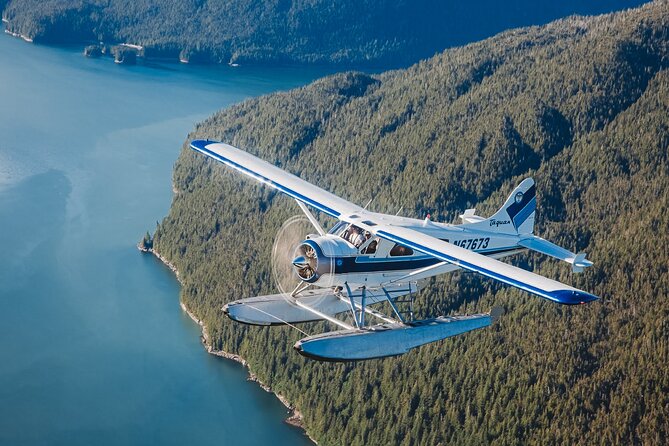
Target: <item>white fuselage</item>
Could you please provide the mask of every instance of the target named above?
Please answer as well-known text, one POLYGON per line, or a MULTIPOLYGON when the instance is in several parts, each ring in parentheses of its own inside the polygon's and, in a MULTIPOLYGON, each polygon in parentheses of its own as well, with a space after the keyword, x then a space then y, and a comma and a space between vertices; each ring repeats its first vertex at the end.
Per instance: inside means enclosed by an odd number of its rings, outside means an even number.
MULTIPOLYGON (((393 283, 406 283, 457 270, 458 266, 440 261, 431 256, 403 247, 385 239, 371 237, 357 247, 346 238, 351 239, 346 231, 346 225, 337 225, 328 234, 321 236, 312 236, 305 241, 317 250, 319 261, 318 274, 315 280, 306 281, 316 286, 325 288, 349 286, 352 290, 360 287, 375 288, 393 283)), ((456 245, 497 259, 517 253, 524 249, 518 245, 519 236, 485 231, 468 227, 468 224, 454 225, 397 217, 398 223, 402 225, 456 245)))

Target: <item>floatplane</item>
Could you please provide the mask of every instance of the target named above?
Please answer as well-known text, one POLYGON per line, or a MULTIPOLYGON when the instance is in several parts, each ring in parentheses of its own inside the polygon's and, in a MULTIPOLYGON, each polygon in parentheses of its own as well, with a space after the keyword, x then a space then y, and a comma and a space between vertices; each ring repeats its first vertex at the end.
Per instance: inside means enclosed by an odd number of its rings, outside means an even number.
POLYGON ((583 252, 577 254, 533 234, 536 205, 535 182, 529 177, 520 183, 497 212, 488 218, 475 215, 475 209, 468 209, 461 216, 462 224, 455 225, 372 212, 324 190, 248 153, 227 144, 205 140, 193 140, 191 148, 295 199, 316 232, 296 245, 291 263, 297 285, 292 292, 246 298, 229 303, 222 309, 233 321, 255 325, 292 325, 311 321, 324 320, 336 325, 338 329, 299 340, 294 347, 300 354, 313 359, 329 361, 350 361, 400 355, 416 347, 491 325, 500 313, 494 309, 487 313, 413 320, 413 299, 427 278, 458 270, 471 271, 559 304, 574 305, 598 300, 597 296, 535 273, 504 263, 499 260, 527 249, 566 261, 576 273, 592 265, 583 252), (328 232, 323 228, 307 206, 333 217, 339 221, 328 232), (379 310, 385 303, 386 315, 379 310), (380 322, 373 324, 367 322, 372 318, 380 322))

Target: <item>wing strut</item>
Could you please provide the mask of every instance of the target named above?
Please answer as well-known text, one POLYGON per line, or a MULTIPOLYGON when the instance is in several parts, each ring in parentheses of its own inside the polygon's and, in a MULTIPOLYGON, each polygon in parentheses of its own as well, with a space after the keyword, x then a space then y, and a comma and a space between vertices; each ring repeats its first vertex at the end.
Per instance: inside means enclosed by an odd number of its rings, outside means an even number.
POLYGON ((294 200, 296 201, 298 205, 306 216, 317 231, 321 236, 326 234, 326 233, 322 227, 313 215, 308 209, 304 203, 299 200, 294 200))

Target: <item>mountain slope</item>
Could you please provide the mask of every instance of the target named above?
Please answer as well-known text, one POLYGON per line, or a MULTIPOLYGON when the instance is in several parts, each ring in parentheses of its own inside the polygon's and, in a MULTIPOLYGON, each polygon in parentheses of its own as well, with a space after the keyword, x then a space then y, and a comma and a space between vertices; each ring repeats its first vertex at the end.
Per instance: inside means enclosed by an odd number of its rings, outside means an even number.
MULTIPOLYGON (((596 265, 582 275, 573 275, 567 266, 538 255, 518 255, 514 263, 599 294, 603 302, 577 307, 561 307, 470 274, 453 274, 433 280, 417 301, 417 317, 488 310, 492 305, 503 305, 507 311, 497 326, 418 349, 402 357, 355 364, 317 363, 296 355, 291 345, 302 336, 292 329, 247 327, 227 321, 219 310, 224 302, 273 290, 269 261, 274 235, 286 218, 300 212, 294 203, 184 148, 174 169, 174 184, 177 190, 170 212, 156 231, 155 247, 179 268, 183 280, 182 301, 208 324, 213 348, 241 354, 261 380, 289 398, 303 413, 309 433, 322 444, 665 444, 669 437, 669 215, 669 3, 663 1, 625 12, 593 18, 570 18, 539 27, 509 31, 482 42, 453 49, 406 69, 374 76, 358 73, 338 74, 293 91, 252 99, 218 113, 199 125, 188 139, 207 138, 228 141, 359 204, 373 197, 372 210, 421 217, 427 212, 449 222, 462 210, 478 203, 481 215, 492 212, 520 179, 531 174, 538 183, 538 234, 577 251, 587 251, 596 265)), ((325 329, 323 323, 304 326, 309 334, 325 329)))
POLYGON ((240 62, 245 63, 286 61, 304 63, 407 65, 449 47, 483 38, 510 27, 543 23, 572 13, 589 14, 600 13, 639 5, 643 0, 606 0, 591 4, 573 0, 568 0, 548 5, 527 0, 454 2, 427 0, 408 1, 400 0, 276 0, 259 2, 250 0, 163 0, 156 2, 129 0, 10 0, 2 13, 9 30, 40 42, 52 43, 102 41, 109 43, 127 42, 144 46, 146 56, 178 58, 195 62, 240 62))

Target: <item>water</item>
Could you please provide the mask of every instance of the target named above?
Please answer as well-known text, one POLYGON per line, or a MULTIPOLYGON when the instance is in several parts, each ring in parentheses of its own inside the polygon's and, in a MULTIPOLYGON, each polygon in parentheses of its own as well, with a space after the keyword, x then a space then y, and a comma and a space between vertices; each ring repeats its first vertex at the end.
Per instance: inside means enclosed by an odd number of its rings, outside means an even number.
POLYGON ((218 109, 251 96, 297 86, 326 73, 313 69, 264 69, 167 65, 120 67, 107 60, 86 60, 78 51, 34 46, 4 35, 0 39, 0 445, 37 444, 309 444, 302 432, 283 423, 287 411, 277 399, 246 380, 247 371, 237 364, 206 354, 199 342, 200 329, 178 308, 179 286, 171 272, 153 257, 139 254, 134 244, 167 213, 171 197, 171 169, 185 137, 194 124, 218 109))

